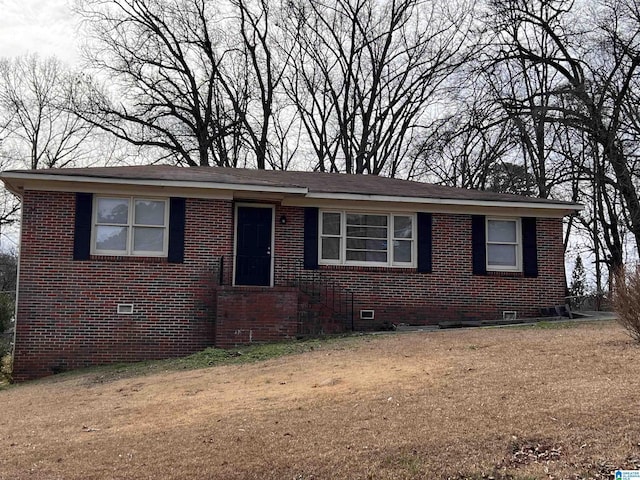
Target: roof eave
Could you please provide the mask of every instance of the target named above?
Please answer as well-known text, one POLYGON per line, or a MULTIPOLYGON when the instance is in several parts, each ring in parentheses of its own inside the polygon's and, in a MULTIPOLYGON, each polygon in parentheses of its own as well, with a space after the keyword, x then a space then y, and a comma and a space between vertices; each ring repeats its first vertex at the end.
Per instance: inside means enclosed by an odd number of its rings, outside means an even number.
POLYGON ((174 180, 144 179, 74 175, 57 175, 53 174, 10 171, 0 173, 0 178, 5 184, 8 190, 17 196, 21 196, 26 184, 38 185, 43 182, 115 185, 135 185, 149 187, 170 187, 188 189, 201 189, 246 192, 258 192, 294 195, 309 199, 324 200, 386 203, 396 203, 430 205, 446 205, 462 207, 477 207, 512 208, 544 211, 552 211, 559 215, 568 215, 584 209, 583 205, 564 202, 548 202, 460 199, 368 194, 326 192, 310 192, 307 187, 238 183, 174 180))
POLYGON ((288 187, 269 185, 260 185, 241 183, 237 184, 233 183, 193 181, 162 180, 146 179, 121 178, 88 176, 33 174, 21 172, 2 172, 0 176, 9 190, 18 195, 21 190, 19 186, 19 180, 23 183, 31 181, 44 182, 67 182, 101 184, 130 185, 137 185, 155 187, 194 188, 225 190, 266 192, 305 195, 309 190, 305 187, 288 187))
POLYGON ((504 207, 530 209, 540 209, 564 211, 568 213, 581 211, 585 206, 579 204, 546 202, 508 201, 461 199, 396 196, 384 195, 372 195, 340 193, 341 194, 331 193, 310 192, 305 196, 308 198, 331 200, 339 199, 344 200, 363 201, 412 203, 438 205, 452 205, 482 207, 504 207))

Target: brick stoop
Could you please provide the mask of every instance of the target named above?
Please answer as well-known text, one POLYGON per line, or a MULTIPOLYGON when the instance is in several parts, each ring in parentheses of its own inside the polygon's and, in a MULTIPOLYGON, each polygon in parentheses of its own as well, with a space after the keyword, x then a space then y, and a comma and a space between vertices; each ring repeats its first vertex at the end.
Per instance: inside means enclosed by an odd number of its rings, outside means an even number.
POLYGON ((215 343, 216 347, 225 348, 231 348, 242 345, 277 341, 296 337, 298 332, 298 320, 299 290, 294 287, 250 287, 218 286, 216 290, 216 312, 215 343))

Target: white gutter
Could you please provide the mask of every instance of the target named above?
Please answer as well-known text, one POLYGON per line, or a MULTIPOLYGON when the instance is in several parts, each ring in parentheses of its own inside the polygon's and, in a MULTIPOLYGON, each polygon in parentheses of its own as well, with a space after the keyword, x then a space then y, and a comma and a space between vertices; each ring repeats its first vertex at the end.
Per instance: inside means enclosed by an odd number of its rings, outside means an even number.
POLYGON ((487 207, 510 207, 538 209, 565 210, 570 210, 579 211, 583 209, 583 205, 540 202, 520 202, 462 199, 451 199, 419 197, 392 196, 388 195, 360 194, 338 193, 312 193, 306 195, 307 198, 334 200, 370 201, 383 202, 397 202, 427 204, 446 205, 476 206, 487 207))
POLYGON ((121 178, 95 177, 65 175, 38 174, 5 172, 0 174, 0 178, 10 180, 43 181, 84 183, 112 184, 121 185, 139 185, 157 187, 194 188, 246 191, 253 191, 298 194, 308 194, 308 188, 304 187, 286 187, 263 185, 258 185, 227 183, 216 182, 160 180, 121 178))

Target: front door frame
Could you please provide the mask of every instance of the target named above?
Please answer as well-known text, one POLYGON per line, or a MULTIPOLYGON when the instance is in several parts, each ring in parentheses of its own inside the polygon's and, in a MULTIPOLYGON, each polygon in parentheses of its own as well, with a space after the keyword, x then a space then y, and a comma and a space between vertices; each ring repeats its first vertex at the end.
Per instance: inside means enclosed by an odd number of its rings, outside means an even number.
POLYGON ((238 207, 261 208, 267 208, 271 209, 271 239, 270 278, 270 284, 264 286, 273 287, 274 285, 274 268, 275 246, 275 205, 262 203, 240 202, 236 202, 234 205, 234 225, 233 248, 233 260, 232 285, 241 287, 244 286, 252 286, 250 285, 236 285, 236 260, 237 256, 238 228, 238 207))

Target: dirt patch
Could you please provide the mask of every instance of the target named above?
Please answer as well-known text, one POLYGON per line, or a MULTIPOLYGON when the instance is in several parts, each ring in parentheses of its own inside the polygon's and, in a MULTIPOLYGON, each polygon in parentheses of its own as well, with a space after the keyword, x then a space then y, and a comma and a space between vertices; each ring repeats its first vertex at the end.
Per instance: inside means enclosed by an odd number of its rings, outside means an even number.
POLYGON ((89 375, 47 379, 0 391, 0 478, 85 479, 97 478, 326 479, 397 479, 414 478, 445 479, 606 479, 616 467, 634 468, 640 456, 640 423, 637 419, 640 378, 640 351, 614 322, 559 329, 484 329, 364 337, 346 347, 338 344, 315 351, 254 364, 158 374, 99 383, 89 375))

